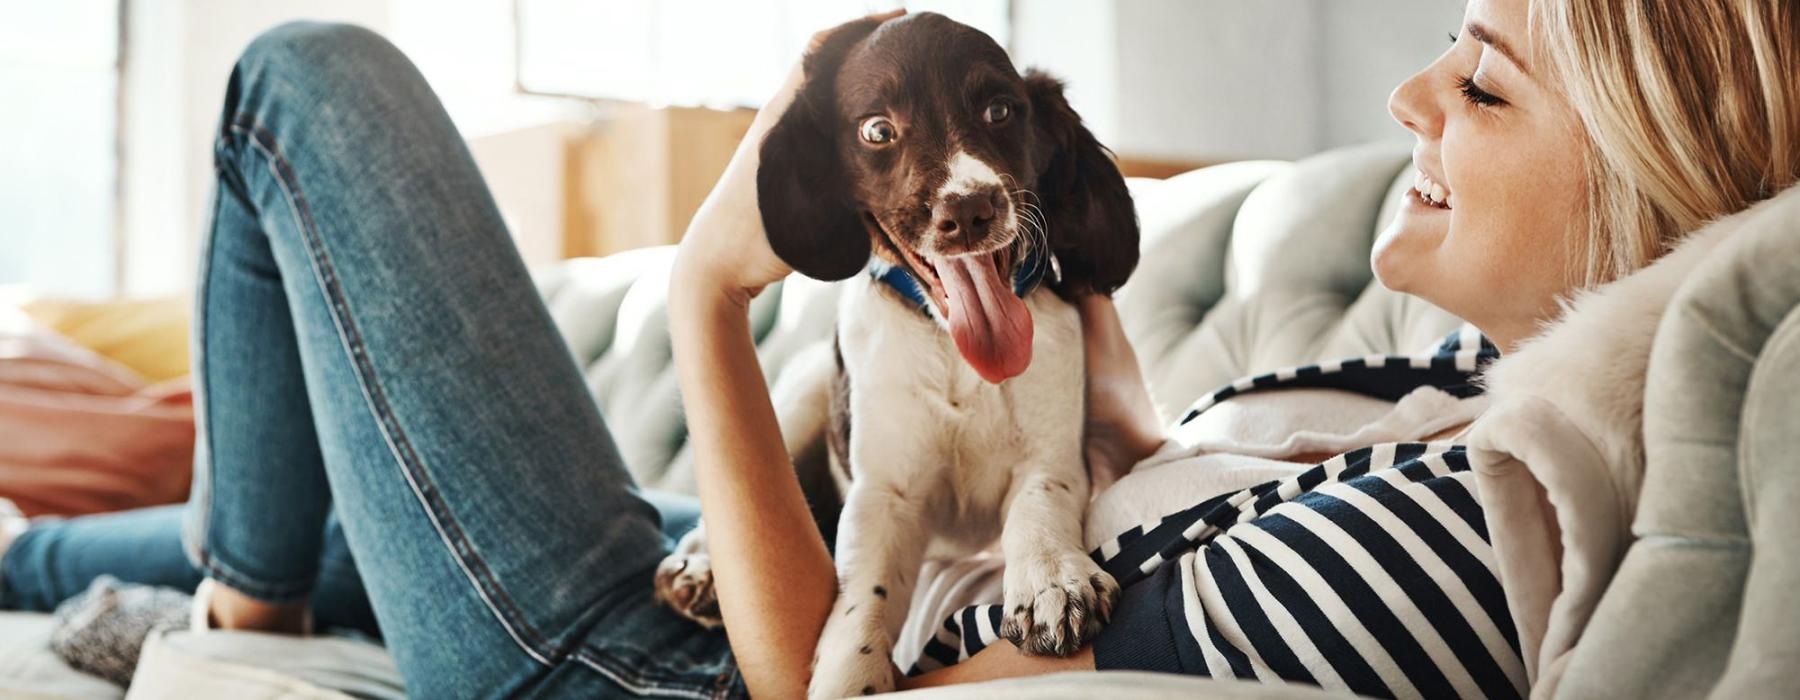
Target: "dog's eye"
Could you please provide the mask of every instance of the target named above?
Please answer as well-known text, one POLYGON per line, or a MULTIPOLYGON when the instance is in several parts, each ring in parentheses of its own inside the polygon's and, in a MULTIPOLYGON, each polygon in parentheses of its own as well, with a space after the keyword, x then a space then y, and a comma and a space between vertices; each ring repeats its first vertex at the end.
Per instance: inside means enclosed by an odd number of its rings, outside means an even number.
POLYGON ((875 116, 864 120, 859 129, 860 136, 866 142, 877 145, 891 143, 898 135, 898 129, 887 117, 875 116))
POLYGON ((999 100, 990 104, 986 109, 983 116, 986 121, 991 124, 997 124, 1006 121, 1011 115, 1011 109, 1010 104, 1003 100, 999 100))

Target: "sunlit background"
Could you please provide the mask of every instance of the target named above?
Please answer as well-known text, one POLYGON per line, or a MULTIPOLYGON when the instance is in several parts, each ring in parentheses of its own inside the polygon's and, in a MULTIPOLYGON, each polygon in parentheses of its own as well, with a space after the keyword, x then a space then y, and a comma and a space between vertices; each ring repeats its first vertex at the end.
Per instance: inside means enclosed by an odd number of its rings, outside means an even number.
POLYGON ((356 22, 388 36, 420 66, 471 145, 527 258, 535 264, 675 240, 761 100, 776 85, 814 30, 896 5, 943 12, 986 31, 1012 52, 1020 66, 1039 65, 1069 79, 1072 102, 1133 175, 1165 176, 1201 165, 1248 158, 1290 158, 1357 142, 1405 137, 1385 114, 1389 89, 1442 50, 1462 11, 1456 0, 953 0, 902 3, 830 0, 0 0, 0 288, 14 297, 176 297, 187 293, 211 182, 211 135, 232 59, 257 32, 298 17, 356 22))

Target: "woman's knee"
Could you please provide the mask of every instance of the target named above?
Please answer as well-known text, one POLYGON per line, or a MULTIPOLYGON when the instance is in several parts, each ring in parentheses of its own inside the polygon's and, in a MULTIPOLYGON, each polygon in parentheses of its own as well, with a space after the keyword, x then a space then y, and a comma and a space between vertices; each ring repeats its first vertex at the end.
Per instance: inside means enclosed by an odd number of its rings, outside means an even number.
MULTIPOLYGON (((398 48, 378 33, 358 25, 304 21, 296 21, 283 24, 263 32, 246 47, 238 61, 233 80, 253 83, 274 80, 282 90, 298 90, 340 96, 368 85, 387 85, 396 80, 421 80, 416 69, 398 48)), ((237 87, 242 92, 259 92, 237 87)))
POLYGON ((233 145, 250 133, 265 141, 315 142, 310 133, 338 143, 356 142, 360 135, 377 142, 388 140, 392 131, 420 122, 448 121, 441 103, 421 73, 397 47, 372 30, 344 23, 290 22, 266 31, 251 42, 240 57, 229 80, 223 106, 217 156, 223 165, 237 152, 248 152, 233 145))
POLYGON ((242 54, 240 62, 276 64, 311 68, 329 58, 357 56, 367 57, 398 53, 397 49, 381 35, 364 27, 352 24, 308 21, 291 21, 266 30, 251 41, 242 54))

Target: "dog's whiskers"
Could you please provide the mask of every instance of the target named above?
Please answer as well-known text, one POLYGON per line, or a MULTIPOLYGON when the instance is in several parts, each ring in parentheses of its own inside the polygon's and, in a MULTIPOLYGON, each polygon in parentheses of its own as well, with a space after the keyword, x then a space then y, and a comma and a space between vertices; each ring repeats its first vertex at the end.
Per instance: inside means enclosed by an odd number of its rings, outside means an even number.
POLYGON ((1049 247, 1047 222, 1040 206, 1032 202, 1024 200, 1019 194, 1031 194, 1022 190, 1015 194, 1016 202, 1016 214, 1021 236, 1021 257, 1028 257, 1038 246, 1049 247))
POLYGON ((1028 258, 1032 252, 1040 247, 1048 250, 1050 246, 1047 217, 1043 211, 1041 197, 1028 188, 1019 187, 1015 178, 1005 173, 999 173, 1015 208, 1015 219, 1020 235, 1020 259, 1028 258))
POLYGON ((1033 191, 1027 188, 1018 187, 1016 182, 1014 182, 1010 176, 1002 175, 1003 180, 1005 180, 1010 194, 1016 197, 1023 197, 1027 196, 1036 204, 1041 204, 1041 198, 1033 191))

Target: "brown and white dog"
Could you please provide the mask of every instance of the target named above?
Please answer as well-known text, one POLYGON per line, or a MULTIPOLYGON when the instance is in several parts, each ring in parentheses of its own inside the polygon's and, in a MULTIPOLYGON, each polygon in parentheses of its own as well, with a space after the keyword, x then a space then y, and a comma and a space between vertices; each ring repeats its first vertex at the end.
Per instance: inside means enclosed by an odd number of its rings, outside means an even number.
MULTIPOLYGON (((1089 641, 1109 615, 1118 586, 1084 551, 1081 529, 1089 488, 1083 457, 1084 362, 1079 314, 1067 299, 1089 292, 1110 293, 1125 281, 1138 261, 1138 228, 1132 201, 1118 168, 1064 99, 1061 82, 1033 71, 1021 76, 1003 49, 987 35, 937 14, 921 13, 881 23, 864 19, 837 27, 806 57, 800 93, 761 145, 758 190, 762 219, 775 252, 796 270, 813 278, 849 281, 841 297, 836 334, 838 375, 831 390, 830 469, 843 498, 835 542, 840 591, 819 645, 810 695, 838 697, 892 689, 890 657, 923 557, 980 551, 999 541, 1006 560, 1003 635, 1027 653, 1067 655, 1089 641), (1015 289, 1021 266, 1048 261, 1058 272, 1046 285, 1015 289), (912 291, 865 273, 875 263, 903 271, 912 291)), ((683 540, 657 573, 658 598, 698 621, 718 624, 701 530, 683 540)), ((808 496, 837 503, 836 493, 808 496)))

